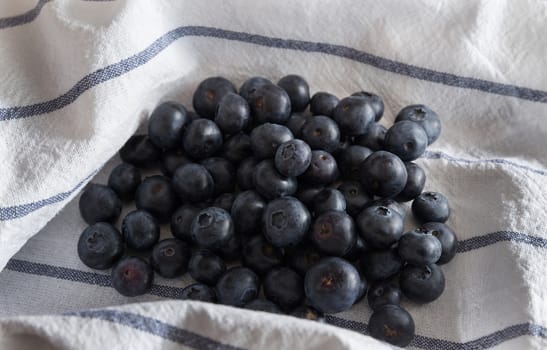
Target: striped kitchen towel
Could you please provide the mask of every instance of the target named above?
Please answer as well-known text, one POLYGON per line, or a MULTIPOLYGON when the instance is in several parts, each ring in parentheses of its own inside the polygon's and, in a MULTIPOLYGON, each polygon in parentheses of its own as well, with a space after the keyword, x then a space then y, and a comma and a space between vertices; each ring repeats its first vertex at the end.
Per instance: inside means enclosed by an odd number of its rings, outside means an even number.
MULTIPOLYGON (((138 128, 143 126, 151 110, 161 101, 175 100, 191 107, 191 94, 199 82, 208 76, 221 75, 239 84, 254 74, 276 79, 292 72, 306 77, 313 91, 330 91, 342 97, 363 89, 382 95, 387 106, 382 124, 389 126, 402 106, 424 102, 441 115, 444 133, 418 163, 428 174, 426 189, 445 193, 454 211, 449 221, 461 240, 456 258, 443 268, 448 283, 439 300, 424 306, 404 303, 416 321, 417 335, 410 347, 425 349, 542 349, 547 347, 547 189, 547 68, 547 2, 539 0, 519 1, 368 1, 346 0, 305 2, 298 1, 64 0, 0 1, 0 268, 0 348, 95 349, 101 347, 143 349, 195 348, 200 349, 338 349, 391 348, 364 335, 370 312, 365 300, 346 312, 326 317, 329 325, 210 304, 165 300, 177 299, 190 278, 168 280, 158 277, 150 294, 130 299, 120 296, 111 288, 108 272, 90 270, 77 259, 75 245, 85 225, 77 210, 78 194, 88 181, 104 182, 118 160, 115 153, 138 128)), ((161 235, 170 236, 167 227, 161 235)))

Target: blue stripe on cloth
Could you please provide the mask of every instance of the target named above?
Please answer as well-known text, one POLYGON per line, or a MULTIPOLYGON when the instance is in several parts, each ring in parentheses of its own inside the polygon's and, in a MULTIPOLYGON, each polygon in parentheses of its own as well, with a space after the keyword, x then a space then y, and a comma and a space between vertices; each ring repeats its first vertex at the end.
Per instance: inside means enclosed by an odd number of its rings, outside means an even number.
POLYGON ((138 330, 167 339, 191 348, 199 349, 236 350, 240 348, 224 344, 215 340, 200 335, 184 329, 173 326, 159 320, 149 317, 133 313, 115 310, 91 310, 89 311, 83 311, 64 314, 64 316, 74 316, 84 318, 98 319, 129 327, 138 330))
POLYGON ((52 0, 39 0, 35 7, 28 11, 22 14, 10 17, 0 18, 0 29, 9 28, 17 26, 31 22, 37 18, 45 4, 52 0))
POLYGON ((510 231, 499 231, 466 239, 458 242, 457 251, 458 253, 462 253, 478 249, 501 242, 507 242, 522 243, 534 246, 540 248, 547 248, 547 239, 522 233, 510 231))
POLYGON ((48 198, 44 199, 34 202, 18 205, 7 207, 0 208, 0 221, 12 220, 21 217, 25 216, 43 207, 57 203, 62 201, 66 199, 77 190, 86 182, 97 174, 99 170, 96 170, 79 183, 73 188, 65 192, 59 193, 48 198))
POLYGON ((210 37, 253 44, 267 47, 309 52, 323 53, 345 58, 366 64, 380 69, 398 74, 445 85, 477 90, 499 95, 516 97, 521 99, 543 103, 547 103, 547 91, 536 90, 524 87, 493 82, 436 71, 407 64, 380 57, 352 48, 344 46, 324 43, 271 37, 210 27, 196 26, 183 26, 168 32, 156 40, 144 50, 120 61, 95 71, 87 75, 79 81, 68 91, 62 95, 51 100, 30 105, 0 108, 0 120, 11 120, 49 113, 62 108, 73 102, 86 91, 97 85, 125 74, 140 66, 145 64, 180 38, 192 36, 199 37, 210 37))

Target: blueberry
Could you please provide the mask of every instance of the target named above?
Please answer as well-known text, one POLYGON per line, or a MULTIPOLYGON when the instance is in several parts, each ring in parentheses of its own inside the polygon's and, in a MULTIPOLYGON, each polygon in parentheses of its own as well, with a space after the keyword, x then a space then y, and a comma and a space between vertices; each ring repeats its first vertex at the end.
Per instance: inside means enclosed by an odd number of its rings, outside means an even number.
POLYGON ((236 93, 236 89, 232 83, 223 77, 211 77, 201 82, 194 93, 192 102, 195 111, 204 118, 213 119, 215 115, 215 112, 219 103, 224 96, 229 93, 236 93))
POLYGON ((436 263, 439 259, 442 253, 442 246, 439 240, 428 230, 423 228, 419 228, 406 233, 399 239, 398 250, 399 255, 404 261, 417 266, 421 266, 436 263))
POLYGON ((246 100, 242 97, 234 93, 229 93, 223 96, 217 107, 215 118, 215 122, 223 133, 230 135, 238 133, 246 128, 250 119, 250 108, 246 100))
POLYGON ((365 296, 367 293, 368 287, 368 283, 364 277, 362 276, 361 275, 360 280, 361 282, 359 288, 359 292, 354 304, 356 304, 362 300, 365 296))
POLYGON ((251 112, 257 124, 269 123, 285 124, 290 116, 291 110, 291 104, 289 96, 283 89, 276 85, 270 84, 265 84, 257 87, 254 92, 250 94, 248 102, 251 108, 251 112))
POLYGON ((397 242, 403 233, 404 225, 403 218, 397 213, 387 207, 381 206, 369 206, 360 213, 356 220, 357 226, 361 235, 365 242, 375 248, 386 249, 396 242, 397 242))
POLYGON ((232 219, 229 213, 223 209, 215 207, 210 207, 200 211, 193 221, 191 227, 192 239, 201 247, 216 250, 228 242, 230 238, 234 235, 234 228, 232 219))
POLYGON ((165 278, 174 278, 182 275, 187 271, 190 258, 190 247, 184 241, 173 238, 169 238, 159 241, 154 247, 150 258, 153 269, 161 276, 165 278))
POLYGON ((317 249, 317 248, 310 244, 306 241, 297 246, 290 250, 287 254, 287 262, 289 266, 301 275, 304 276, 311 266, 317 263, 322 257, 321 253, 317 249))
POLYGON ((298 185, 298 189, 294 196, 304 204, 309 207, 313 207, 314 203, 315 196, 325 188, 325 187, 319 185, 317 186, 308 186, 304 184, 302 182, 298 185))
POLYGON ((293 139, 294 138, 292 133, 286 126, 270 123, 266 123, 255 127, 251 133, 251 145, 255 158, 260 159, 272 158, 275 156, 277 148, 282 144, 293 139))
POLYGON ((316 185, 327 185, 335 181, 339 174, 337 163, 333 156, 328 152, 320 150, 314 150, 312 153, 312 158, 311 163, 307 170, 302 175, 302 179, 309 184, 316 185))
POLYGON ((348 253, 355 244, 356 240, 355 224, 352 218, 346 213, 342 211, 328 211, 316 218, 312 226, 311 233, 311 239, 321 252, 327 255, 341 257, 348 253))
POLYGON ((210 157, 221 149, 223 141, 221 132, 217 125, 213 121, 206 119, 196 119, 187 126, 183 138, 183 148, 187 155, 193 158, 202 159, 210 157))
POLYGON ((423 192, 422 194, 415 198, 412 204, 412 211, 415 217, 421 222, 439 222, 443 223, 446 222, 450 215, 450 209, 447 198, 442 194, 438 192, 423 192))
POLYGON ((304 173, 311 163, 312 150, 303 140, 293 139, 280 145, 277 149, 274 160, 276 169, 284 176, 298 176, 304 173))
POLYGON ((302 303, 304 299, 304 291, 303 278, 298 273, 291 269, 286 267, 280 267, 270 270, 263 280, 263 288, 265 297, 276 304, 283 310, 287 311, 293 309, 302 303))
POLYGON ((254 191, 248 190, 237 194, 233 203, 231 213, 235 227, 235 232, 247 236, 254 235, 260 233, 262 228, 262 217, 265 206, 266 208, 266 203, 260 195, 254 191))
POLYGON ((170 225, 171 231, 174 237, 181 239, 189 243, 193 242, 192 241, 191 232, 191 224, 194 219, 197 215, 201 209, 191 205, 183 205, 176 210, 172 215, 170 225))
POLYGON ((145 168, 154 166, 157 161, 160 157, 161 152, 151 141, 147 135, 133 135, 122 147, 119 152, 122 161, 139 167, 145 167, 145 168))
POLYGON ((362 163, 361 170, 362 182, 368 193, 383 197, 393 197, 400 193, 405 187, 407 180, 407 175, 405 166, 399 157, 389 152, 383 151, 378 151, 373 153, 362 163))
POLYGON ((357 235, 356 241, 354 245, 343 257, 344 259, 348 261, 353 262, 357 260, 371 248, 366 244, 366 243, 361 237, 357 235))
POLYGON ((375 311, 370 318, 368 328, 369 334, 373 337, 399 347, 406 347, 414 339, 415 333, 415 325, 411 315, 404 309, 396 305, 385 305, 375 311))
POLYGON ((218 196, 213 203, 213 206, 221 208, 229 212, 231 211, 232 206, 235 199, 235 195, 233 193, 229 192, 228 193, 224 193, 218 196))
POLYGON ((313 95, 310 101, 310 110, 313 115, 323 115, 327 116, 332 117, 335 109, 339 102, 339 99, 335 96, 329 93, 325 92, 318 92, 313 95))
POLYGON ((129 200, 133 199, 136 190, 141 182, 141 174, 140 170, 136 167, 130 164, 126 163, 121 163, 113 169, 109 177, 108 181, 108 185, 119 197, 124 200, 129 200))
POLYGON ((270 200, 279 197, 291 195, 295 193, 297 189, 297 181, 295 177, 285 177, 276 170, 273 160, 264 160, 257 164, 253 176, 253 181, 256 191, 265 198, 270 200))
POLYGON ((172 214, 177 207, 179 202, 173 190, 173 187, 170 180, 163 176, 155 175, 150 177, 145 178, 137 190, 135 198, 136 207, 139 209, 145 210, 152 214, 157 219, 161 222, 165 222, 169 220, 172 214))
POLYGON ((301 305, 291 312, 290 315, 295 317, 313 321, 316 321, 322 323, 326 323, 326 320, 323 313, 322 313, 310 306, 306 305, 301 305))
POLYGON ((299 113, 296 113, 291 115, 286 124, 286 127, 289 128, 295 137, 300 138, 302 134, 303 133, 301 133, 303 125, 312 117, 307 115, 299 113))
POLYGON ((422 228, 427 230, 440 241, 442 248, 442 253, 440 258, 436 263, 440 265, 445 264, 452 260, 456 253, 457 245, 458 241, 456 236, 454 232, 450 227, 445 224, 436 222, 431 222, 423 225, 422 228))
POLYGON ((345 178, 352 180, 359 180, 361 177, 360 173, 361 169, 361 165, 372 152, 371 150, 365 147, 357 145, 352 145, 337 154, 337 162, 340 171, 345 178))
POLYGON ((331 118, 324 116, 317 116, 310 118, 306 121, 301 130, 301 138, 313 149, 317 149, 324 150, 328 152, 333 152, 338 148, 340 141, 340 131, 338 125, 331 118))
POLYGON ((200 202, 209 199, 214 195, 215 185, 212 175, 204 166, 194 163, 190 163, 177 168, 173 176, 173 186, 174 190, 182 200, 192 202, 200 202))
POLYGON ((370 124, 374 122, 376 114, 374 110, 368 102, 368 101, 360 97, 352 96, 341 100, 335 109, 333 115, 334 120, 336 121, 343 135, 356 136, 364 134, 370 125, 370 124))
POLYGON ((408 161, 405 165, 407 172, 407 182, 402 192, 397 195, 396 200, 403 202, 409 201, 414 199, 421 194, 425 185, 426 178, 425 171, 421 167, 416 164, 408 161))
POLYGON ((244 245, 242 253, 242 260, 243 264, 259 274, 263 274, 267 272, 271 269, 282 264, 283 260, 283 255, 281 250, 273 246, 264 239, 262 235, 256 235, 248 240, 244 245))
POLYGON ((372 310, 376 310, 380 308, 385 305, 395 305, 399 306, 401 298, 401 292, 399 288, 393 282, 389 281, 380 281, 370 286, 368 293, 368 303, 372 310))
POLYGON ((150 249, 155 245, 159 238, 160 234, 160 227, 158 221, 151 214, 144 210, 137 210, 131 212, 126 215, 122 223, 122 233, 125 241, 128 247, 141 251, 150 249))
POLYGON ((441 131, 441 124, 440 119, 436 112, 435 112, 428 107, 424 105, 411 105, 402 109, 397 116, 395 122, 407 120, 417 123, 424 129, 427 135, 428 139, 428 145, 432 143, 437 140, 440 135, 441 131))
POLYGON ((365 276, 367 280, 372 281, 383 280, 395 275, 401 270, 403 263, 397 252, 397 248, 391 248, 386 250, 372 251, 368 251, 362 255, 359 264, 362 272, 365 276))
POLYGON ((181 105, 175 102, 164 102, 155 108, 150 117, 148 128, 148 134, 151 142, 157 147, 164 150, 176 148, 178 145, 182 136, 185 125, 191 121, 187 116, 186 109, 181 105))
POLYGON ((383 101, 381 97, 372 93, 363 91, 361 91, 353 94, 350 96, 355 96, 363 98, 370 105, 374 111, 375 115, 375 120, 376 122, 380 120, 384 112, 384 105, 383 101))
POLYGON ((244 82, 240 88, 239 93, 242 97, 248 101, 250 101, 250 96, 255 93, 257 88, 264 85, 271 85, 272 83, 271 81, 265 78, 261 77, 252 77, 244 82))
POLYGON ((222 152, 223 157, 234 163, 238 163, 249 157, 253 155, 252 151, 251 142, 250 136, 244 133, 239 133, 230 137, 224 142, 222 152))
POLYGON ((406 210, 404 206, 402 204, 391 198, 381 198, 376 200, 375 200, 367 204, 367 207, 372 206, 381 206, 386 207, 400 215, 403 218, 403 222, 406 217, 406 210))
POLYGON ((236 174, 237 184, 240 190, 244 191, 246 190, 250 190, 255 188, 254 183, 254 175, 255 169, 258 163, 258 162, 254 157, 250 157, 243 160, 238 166, 236 174))
POLYGON ((229 239, 227 243, 220 247, 218 251, 219 256, 223 258, 225 261, 230 262, 235 260, 240 259, 242 252, 242 236, 236 232, 234 232, 234 235, 229 239))
POLYGON ((346 211, 346 201, 344 196, 339 190, 331 188, 325 188, 320 192, 316 195, 313 201, 313 211, 315 216, 318 216, 328 211, 346 211))
POLYGON ((257 297, 260 289, 260 282, 258 276, 250 269, 243 267, 235 267, 228 270, 220 279, 216 285, 215 289, 218 301, 222 304, 241 307, 257 297))
POLYGON ((81 261, 87 266, 94 269, 107 269, 113 266, 116 261, 122 256, 124 249, 122 237, 119 232, 115 227, 108 223, 99 222, 87 227, 82 233, 78 241, 77 247, 78 255, 81 261))
POLYGON ((111 273, 112 285, 118 292, 124 296, 131 297, 142 295, 150 291, 152 287, 154 275, 152 267, 142 258, 129 256, 121 259, 113 268, 111 273))
POLYGON ((89 225, 97 222, 115 222, 118 218, 121 212, 122 202, 115 192, 109 187, 98 184, 89 184, 79 199, 79 209, 82 217, 89 225))
POLYGON ((190 122, 194 120, 202 118, 202 117, 195 112, 193 111, 187 111, 187 116, 190 122))
POLYGON ((244 305, 244 308, 247 309, 251 310, 271 313, 278 314, 282 314, 282 311, 272 302, 268 300, 259 299, 255 299, 244 305))
POLYGON ((214 194, 217 195, 228 192, 232 192, 235 186, 235 178, 236 172, 235 168, 232 163, 224 158, 218 157, 214 157, 208 158, 199 163, 209 172, 213 179, 214 185, 214 194))
POLYGON ((424 153, 427 146, 427 135, 422 127, 416 123, 409 121, 401 121, 396 123, 390 128, 388 130, 385 136, 384 145, 385 150, 393 153, 400 157, 404 161, 411 161, 417 159, 424 153))
POLYGON ((300 112, 305 110, 310 100, 309 86, 305 79, 298 75, 287 75, 280 79, 277 85, 287 92, 291 102, 292 110, 296 112, 300 112))
POLYGON ((322 312, 327 313, 338 313, 349 309, 353 305, 359 294, 361 282, 359 274, 355 267, 343 259, 335 257, 329 257, 323 259, 309 269, 305 276, 304 287, 306 297, 313 307, 322 312))
POLYGON ((192 163, 191 159, 187 157, 181 149, 176 149, 178 150, 173 150, 165 152, 162 156, 161 171, 165 176, 172 177, 177 168, 183 165, 187 164, 192 163))
POLYGON ((383 149, 384 145, 384 141, 387 130, 384 126, 378 123, 371 123, 371 124, 364 134, 360 135, 361 136, 356 137, 355 142, 356 145, 360 145, 368 148, 374 151, 378 151, 383 149))
POLYGON ((358 215, 365 206, 372 201, 372 197, 368 194, 360 183, 356 181, 344 181, 337 189, 344 195, 346 203, 346 210, 350 215, 354 216, 358 215))
POLYGON ((307 208, 299 201, 295 198, 291 197, 283 197, 271 201, 266 206, 263 213, 263 231, 266 238, 271 244, 277 247, 282 247, 293 246, 299 243, 304 237, 308 231, 311 221, 311 216, 307 208))
POLYGON ((216 303, 217 299, 214 289, 204 284, 199 283, 195 283, 187 286, 182 290, 181 297, 182 300, 192 300, 199 301, 203 302, 216 303))
POLYGON ((415 302, 422 303, 427 303, 435 300, 443 293, 445 286, 445 278, 441 268, 434 264, 426 266, 421 266, 407 265, 402 269, 399 280, 400 287, 403 294, 409 299, 415 302))
POLYGON ((212 252, 207 250, 199 250, 193 253, 189 263, 188 270, 192 278, 198 282, 213 286, 215 285, 226 270, 226 265, 223 260, 212 252))

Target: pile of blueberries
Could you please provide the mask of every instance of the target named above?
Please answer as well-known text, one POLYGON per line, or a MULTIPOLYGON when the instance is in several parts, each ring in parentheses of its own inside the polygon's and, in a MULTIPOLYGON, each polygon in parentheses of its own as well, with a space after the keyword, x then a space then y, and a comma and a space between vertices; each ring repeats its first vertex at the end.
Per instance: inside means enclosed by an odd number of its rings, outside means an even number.
POLYGON ((446 197, 437 192, 423 192, 426 177, 423 169, 414 163, 440 135, 441 128, 439 116, 425 105, 413 105, 402 108, 389 130, 379 123, 385 108, 380 96, 362 91, 340 100, 332 94, 319 92, 310 97, 308 82, 298 75, 287 75, 276 84, 262 77, 254 77, 244 82, 238 93, 234 85, 222 77, 209 78, 200 83, 193 96, 193 113, 174 101, 162 103, 151 113, 147 135, 133 135, 119 152, 123 162, 111 172, 107 185, 90 184, 82 194, 79 204, 81 215, 90 226, 83 231, 78 242, 78 254, 83 263, 94 269, 112 269, 112 286, 124 296, 138 296, 151 290, 155 273, 165 278, 176 278, 188 272, 196 282, 183 290, 181 298, 211 302, 323 321, 324 315, 348 310, 368 293, 368 302, 373 311, 368 326, 371 336, 399 346, 407 346, 414 337, 415 327, 412 316, 399 305, 402 298, 418 303, 428 303, 438 298, 444 290, 445 279, 440 265, 449 262, 455 256, 457 241, 454 231, 445 224, 451 212, 446 197), (401 203, 410 201, 413 215, 420 227, 404 233, 405 207, 401 203), (123 217, 120 231, 113 225, 119 218, 123 202, 134 201, 137 209, 123 217), (160 224, 169 223, 173 238, 160 240, 160 224), (141 171, 160 167, 162 174, 142 178, 141 171))

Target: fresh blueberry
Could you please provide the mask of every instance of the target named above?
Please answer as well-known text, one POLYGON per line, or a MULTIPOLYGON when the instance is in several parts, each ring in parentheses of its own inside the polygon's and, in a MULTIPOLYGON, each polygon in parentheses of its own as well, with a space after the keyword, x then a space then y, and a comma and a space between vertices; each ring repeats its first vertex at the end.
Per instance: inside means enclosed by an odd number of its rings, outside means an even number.
POLYGON ((98 184, 90 184, 84 191, 79 200, 79 209, 82 217, 89 225, 97 222, 115 222, 121 213, 122 203, 120 199, 114 191, 109 187, 98 184))
POLYGON ((417 266, 429 265, 437 262, 442 254, 442 246, 440 242, 432 233, 433 232, 423 228, 418 228, 404 234, 399 241, 398 246, 398 251, 399 255, 404 261, 417 266))
POLYGON ((333 115, 334 120, 336 121, 343 135, 356 136, 364 134, 367 130, 370 124, 374 122, 376 114, 374 110, 365 98, 355 96, 351 96, 341 100, 335 109, 333 115))
POLYGON ((304 287, 306 297, 313 307, 322 312, 327 313, 338 313, 349 309, 353 305, 359 294, 361 282, 359 274, 355 267, 343 259, 335 257, 329 257, 323 259, 309 269, 305 276, 304 287))
POLYGON ((233 219, 236 233, 246 236, 251 236, 260 233, 262 228, 262 217, 265 206, 266 208, 266 203, 262 197, 257 192, 250 190, 241 192, 236 195, 231 211, 231 215, 233 219))
POLYGON ((360 97, 366 100, 369 105, 371 106, 375 113, 375 120, 376 122, 380 120, 384 112, 384 105, 383 101, 381 97, 375 94, 368 92, 362 91, 360 91, 350 95, 360 97))
POLYGON ((182 275, 187 271, 190 258, 190 247, 184 241, 173 238, 169 238, 159 241, 154 247, 150 258, 153 269, 161 276, 165 278, 174 278, 182 275))
POLYGON ((374 151, 378 151, 383 149, 384 145, 384 141, 387 130, 384 126, 378 123, 372 123, 367 130, 363 135, 356 137, 355 142, 356 145, 360 145, 368 148, 374 151))
POLYGON ((264 235, 271 244, 277 247, 282 247, 293 246, 299 243, 304 237, 308 231, 311 221, 311 216, 307 208, 299 201, 293 197, 284 197, 275 199, 268 203, 265 208, 263 214, 264 235))
POLYGON ((313 212, 316 217, 328 211, 346 211, 346 201, 344 196, 339 190, 331 188, 325 188, 320 192, 316 195, 313 201, 313 212))
POLYGON ((371 150, 365 147, 357 145, 352 145, 337 154, 337 163, 339 167, 341 174, 346 178, 352 180, 359 180, 361 177, 360 173, 361 169, 361 165, 372 152, 371 150))
POLYGON ((361 282, 359 288, 359 292, 354 304, 356 304, 362 300, 365 296, 367 293, 368 287, 368 283, 364 277, 362 276, 361 275, 360 280, 361 282))
POLYGON ((272 302, 268 300, 260 299, 255 299, 244 305, 244 308, 250 310, 265 312, 277 314, 282 314, 282 312, 277 305, 276 305, 272 302))
POLYGON ((404 347, 408 346, 415 336, 415 325, 411 315, 404 309, 396 305, 386 305, 374 311, 369 321, 368 328, 369 334, 373 337, 399 347, 404 347))
POLYGON ((265 198, 270 200, 279 197, 291 195, 295 193, 297 189, 297 181, 296 177, 285 177, 276 170, 273 160, 264 160, 257 164, 254 171, 253 178, 254 187, 258 193, 262 195, 265 198))
POLYGON ((147 135, 133 135, 124 145, 120 150, 119 154, 123 162, 137 166, 146 168, 154 166, 160 157, 161 152, 151 141, 147 135))
POLYGON ((331 118, 324 116, 316 116, 308 119, 303 126, 301 130, 301 138, 313 149, 317 149, 324 150, 328 152, 333 152, 338 148, 340 141, 340 131, 337 124, 331 118))
POLYGON ((219 256, 223 258, 226 262, 231 262, 241 258, 242 252, 242 236, 238 233, 234 231, 234 234, 229 240, 226 244, 222 245, 218 251, 219 256))
POLYGON ((108 223, 99 222, 87 227, 82 233, 78 241, 77 249, 80 260, 87 266, 94 269, 107 269, 113 266, 118 259, 122 256, 124 249, 122 237, 119 232, 115 227, 108 223))
POLYGON ((457 238, 454 232, 450 227, 445 224, 436 222, 430 222, 423 225, 421 227, 427 230, 440 241, 442 248, 442 253, 440 258, 436 263, 440 265, 445 264, 452 260, 456 253, 457 244, 458 244, 457 238))
POLYGON ((407 182, 402 192, 397 195, 396 200, 403 202, 409 201, 414 199, 421 194, 425 185, 426 178, 425 171, 421 167, 416 164, 408 161, 405 165, 407 172, 407 182))
POLYGON ((223 97, 229 93, 236 93, 236 89, 232 83, 223 77, 211 77, 201 82, 194 93, 192 102, 195 111, 201 116, 205 118, 212 119, 214 118, 217 106, 223 97))
POLYGON ((354 245, 343 257, 344 259, 348 261, 353 262, 357 260, 371 248, 366 244, 366 243, 361 237, 357 235, 356 241, 354 245))
POLYGON ((274 160, 276 168, 283 176, 298 176, 304 173, 311 163, 312 153, 310 146, 302 140, 294 139, 280 145, 277 149, 274 160))
POLYGON ((442 194, 438 192, 423 192, 422 194, 415 198, 412 204, 412 212, 417 219, 422 222, 439 222, 443 223, 446 222, 450 215, 450 209, 447 198, 442 194))
POLYGON ((326 323, 326 320, 323 313, 322 313, 310 306, 306 305, 302 305, 293 310, 290 314, 291 316, 299 318, 318 322, 322 323, 326 323))
POLYGON ((401 270, 403 263, 395 248, 391 248, 386 250, 372 251, 368 251, 362 255, 359 264, 362 272, 365 276, 367 280, 372 281, 383 280, 395 275, 401 270))
POLYGON ((400 193, 405 187, 407 180, 407 175, 405 166, 401 159, 392 153, 384 151, 378 151, 373 153, 362 163, 361 170, 362 182, 368 193, 383 197, 393 197, 400 193))
POLYGON ((251 133, 251 145, 255 158, 260 159, 272 158, 275 156, 277 148, 282 144, 293 139, 294 138, 292 133, 286 126, 270 123, 266 123, 255 127, 251 133))
POLYGON ((234 234, 234 228, 232 219, 229 213, 223 209, 215 207, 210 207, 200 211, 194 219, 192 223, 191 229, 193 241, 197 243, 199 247, 216 250, 227 243, 234 234))
POLYGON ((424 105, 411 105, 402 109, 397 116, 395 121, 396 123, 404 120, 408 120, 417 123, 422 126, 426 133, 428 138, 428 145, 432 143, 437 140, 440 135, 441 131, 441 124, 440 119, 436 112, 435 112, 428 107, 424 105))
POLYGON ((253 155, 252 151, 251 142, 250 136, 244 133, 238 133, 230 137, 229 137, 223 145, 222 154, 225 158, 234 163, 238 163, 249 157, 253 155))
POLYGON ((182 290, 181 295, 181 300, 190 300, 199 301, 203 302, 216 303, 217 299, 214 289, 204 284, 199 283, 195 283, 187 286, 182 290))
POLYGON ((310 100, 309 86, 304 78, 298 75, 287 75, 280 79, 277 85, 287 92, 290 99, 292 110, 296 112, 300 112, 305 110, 310 100))
POLYGON ((247 190, 251 190, 255 188, 254 183, 254 174, 256 166, 259 162, 253 157, 249 157, 240 162, 239 166, 238 166, 236 174, 237 184, 240 190, 244 191, 247 190))
POLYGON ((323 115, 327 116, 332 117, 335 109, 339 102, 339 99, 335 96, 329 93, 325 92, 318 92, 313 95, 310 101, 310 110, 313 115, 323 115))
POLYGON ((119 197, 124 200, 129 200, 133 199, 136 190, 141 182, 141 174, 140 170, 136 167, 130 164, 126 163, 121 163, 113 169, 109 177, 108 181, 108 185, 119 197))
POLYGON ((199 250, 193 253, 188 266, 188 270, 192 278, 198 282, 213 286, 215 285, 226 270, 226 265, 223 260, 212 252, 207 250, 199 250))
POLYGON ((337 189, 344 195, 346 203, 346 210, 350 215, 354 216, 358 215, 367 204, 371 202, 373 198, 368 194, 360 183, 356 181, 344 181, 337 189))
POLYGON ((417 159, 424 153, 427 146, 427 135, 422 127, 416 123, 409 121, 401 121, 396 123, 390 128, 388 130, 385 136, 384 143, 383 142, 385 150, 393 153, 400 157, 404 161, 411 161, 417 159))
POLYGON ((193 163, 180 166, 175 172, 173 176, 173 186, 174 190, 183 201, 196 202, 200 202, 209 199, 214 195, 215 185, 212 175, 204 166, 193 163))
POLYGON ((270 84, 265 84, 257 87, 254 92, 250 94, 248 102, 251 108, 251 112, 257 124, 269 123, 285 124, 290 116, 291 110, 291 104, 289 96, 283 89, 276 85, 270 84))
POLYGON ((434 264, 426 266, 421 266, 407 265, 402 269, 399 280, 400 287, 403 294, 409 299, 415 302, 422 303, 426 303, 434 301, 443 293, 445 286, 445 277, 440 267, 434 264))
POLYGON ((404 225, 404 220, 399 214, 387 207, 381 206, 369 206, 360 213, 356 220, 357 226, 361 235, 365 242, 375 248, 384 249, 389 247, 396 242, 397 242, 403 233, 404 225))
POLYGON ((213 206, 221 208, 230 213, 235 197, 234 193, 229 192, 221 194, 217 197, 213 203, 213 206))
POLYGON ((265 78, 261 77, 252 77, 244 82, 240 88, 239 93, 242 97, 248 101, 250 101, 250 96, 255 93, 257 88, 264 85, 269 85, 273 84, 271 81, 265 78))
POLYGON ((122 233, 125 241, 128 247, 141 251, 151 249, 159 239, 160 233, 160 227, 158 222, 154 216, 144 210, 136 210, 127 214, 123 220, 122 225, 122 233))
POLYGON ((181 239, 189 243, 193 242, 192 241, 191 232, 191 224, 194 219, 197 215, 199 213, 200 209, 191 205, 183 205, 176 210, 172 215, 170 225, 173 236, 177 238, 181 239))
POLYGON ((152 267, 142 258, 129 256, 121 259, 113 268, 111 273, 112 285, 118 292, 124 296, 131 297, 142 295, 150 291, 152 287, 154 275, 152 267))
POLYGON ((215 122, 224 134, 233 135, 245 129, 249 123, 250 117, 250 108, 246 100, 242 97, 234 93, 228 93, 220 100, 215 117, 215 122))
POLYGON ((316 185, 327 185, 335 181, 339 174, 337 163, 334 157, 328 152, 320 150, 314 150, 312 153, 312 158, 311 163, 307 170, 302 175, 302 179, 309 184, 316 185))
POLYGON ((241 307, 257 297, 260 289, 260 282, 258 276, 250 269, 243 267, 235 267, 228 270, 220 279, 216 285, 215 289, 218 301, 222 304, 241 307))
POLYGON ((157 147, 164 150, 176 148, 179 144, 182 136, 185 125, 191 122, 187 116, 186 109, 181 105, 175 102, 164 102, 155 108, 150 117, 148 128, 148 134, 151 142, 157 147))
POLYGON ((368 303, 372 310, 376 310, 385 305, 395 305, 399 306, 401 298, 401 292, 394 282, 390 281, 380 281, 370 286, 368 293, 368 303))
POLYGON ((166 177, 158 175, 155 175, 150 177, 145 178, 137 190, 135 198, 136 207, 139 209, 145 210, 152 214, 157 219, 161 222, 165 222, 169 220, 172 214, 178 206, 179 201, 175 194, 170 180, 166 177))
POLYGON ((367 207, 372 206, 381 206, 386 207, 400 215, 403 219, 403 222, 406 217, 406 210, 404 206, 402 204, 391 198, 379 198, 381 199, 374 200, 367 204, 367 207))
POLYGON ((235 178, 236 172, 235 168, 232 163, 224 158, 218 157, 214 157, 208 158, 199 163, 209 172, 213 179, 214 185, 214 194, 217 195, 228 192, 232 192, 234 188, 235 184, 235 178))
POLYGON ((276 304, 283 310, 292 310, 303 302, 304 298, 304 291, 303 278, 298 273, 291 269, 286 267, 281 267, 270 270, 263 280, 263 288, 265 297, 276 304))
POLYGON ((306 241, 297 246, 290 250, 287 254, 287 262, 289 266, 301 275, 304 276, 308 270, 322 258, 322 256, 315 246, 306 241))
POLYGON ((283 255, 281 250, 273 246, 264 239, 262 235, 256 235, 248 240, 244 245, 242 253, 242 260, 243 264, 259 274, 264 274, 273 268, 282 264, 283 260, 283 255))
POLYGON ((183 138, 183 148, 187 155, 193 158, 202 159, 210 157, 220 150, 222 146, 223 140, 221 131, 213 121, 206 119, 196 119, 187 126, 183 138))
POLYGON ((192 163, 191 159, 187 157, 181 149, 176 149, 178 150, 173 150, 165 152, 162 156, 161 171, 165 176, 172 177, 177 168, 183 165, 187 164, 192 163))
POLYGON ((321 252, 327 255, 341 257, 348 253, 355 244, 356 240, 356 233, 354 221, 348 214, 342 211, 328 211, 317 217, 314 222, 311 229, 311 239, 321 252))
POLYGON ((308 186, 304 184, 302 182, 298 184, 298 189, 294 196, 304 204, 308 207, 313 207, 314 203, 315 196, 325 188, 325 187, 319 185, 317 186, 308 186))
POLYGON ((298 138, 301 138, 302 133, 301 133, 303 125, 310 119, 313 117, 300 113, 295 113, 291 115, 286 124, 286 127, 290 129, 294 136, 298 138))

